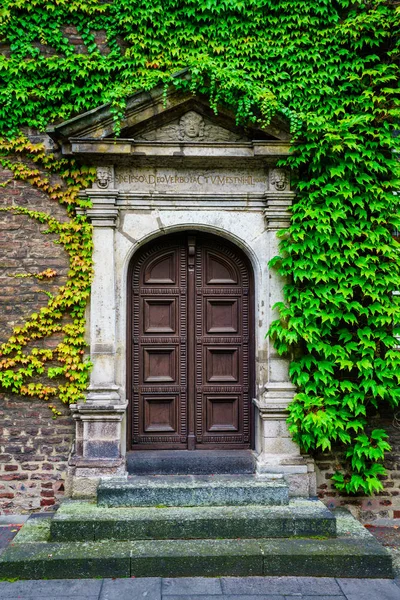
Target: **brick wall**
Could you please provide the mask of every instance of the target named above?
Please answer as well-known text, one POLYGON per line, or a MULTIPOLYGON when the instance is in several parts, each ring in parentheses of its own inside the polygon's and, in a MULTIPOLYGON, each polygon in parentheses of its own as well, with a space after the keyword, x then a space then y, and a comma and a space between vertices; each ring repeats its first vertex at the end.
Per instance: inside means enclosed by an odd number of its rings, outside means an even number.
MULTIPOLYGON (((67 38, 70 44, 74 49, 76 54, 88 55, 89 53, 86 45, 76 27, 72 25, 61 27, 64 38, 67 38)), ((104 55, 109 54, 110 49, 107 43, 105 30, 92 30, 91 32, 94 36, 97 47, 100 53, 104 55)), ((43 56, 47 57, 55 55, 60 55, 60 50, 57 50, 47 44, 43 44, 39 39, 32 42, 32 46, 40 51, 43 56)), ((10 58, 11 54, 10 44, 0 42, 0 53, 7 58, 10 58)), ((116 39, 123 55, 129 46, 129 42, 118 35, 116 39)))
MULTIPOLYGON (((74 431, 73 424, 67 407, 62 407, 62 416, 54 421, 46 403, 38 400, 27 400, 3 393, 0 397, 0 514, 52 509, 64 492, 63 480, 74 431)), ((68 269, 68 258, 61 246, 54 244, 55 236, 42 233, 47 228, 26 216, 0 212, 0 342, 4 342, 9 336, 14 325, 23 324, 24 320, 47 303, 46 292, 55 293, 58 287, 65 282, 68 269), (48 268, 56 269, 58 276, 49 281, 38 281, 34 278, 22 279, 12 277, 17 273, 40 272, 48 268)), ((371 499, 360 496, 349 498, 341 497, 330 483, 338 461, 339 452, 316 456, 318 496, 330 507, 346 506, 365 523, 379 517, 400 517, 400 429, 393 425, 393 413, 387 411, 373 420, 373 427, 383 426, 388 429, 393 450, 386 458, 387 476, 384 480, 384 491, 371 499)), ((5 188, 0 188, 0 207, 19 205, 50 213, 61 220, 66 219, 65 210, 56 202, 51 202, 48 197, 24 182, 14 181, 5 188)), ((0 169, 0 183, 12 178, 12 173, 0 169)), ((32 141, 37 142, 43 139, 34 132, 27 131, 32 141)), ((46 340, 47 346, 55 346, 56 339, 46 340)), ((74 36, 75 32, 69 30, 69 35, 74 36)), ((74 41, 78 47, 78 35, 74 41)), ((47 137, 46 143, 51 144, 47 137)))
POLYGON ((389 435, 389 441, 393 450, 385 456, 385 467, 387 471, 387 476, 381 478, 385 490, 372 497, 366 497, 360 494, 352 497, 344 497, 333 487, 331 478, 340 463, 341 453, 337 450, 327 454, 316 456, 317 488, 319 498, 330 508, 345 506, 360 520, 365 523, 369 523, 378 518, 400 518, 400 429, 396 421, 395 414, 391 409, 383 409, 381 414, 370 419, 371 428, 384 428, 389 435))
MULTIPOLYGON (((68 408, 58 403, 63 415, 54 420, 46 402, 40 400, 20 398, 3 392, 0 396, 0 514, 45 510, 51 510, 64 492, 63 479, 73 437, 73 425, 68 408)), ((45 292, 56 293, 57 289, 65 283, 68 270, 68 256, 60 245, 55 245, 56 235, 43 234, 47 227, 26 216, 0 212, 0 342, 7 341, 14 325, 22 325, 29 316, 47 304, 48 298, 45 292), (56 270, 58 275, 53 279, 39 281, 34 278, 20 279, 13 276, 19 273, 38 273, 48 268, 56 270)), ((18 205, 49 213, 61 220, 66 220, 65 209, 29 184, 14 180, 4 188, 0 188, 0 207, 18 205)), ((0 171, 0 183, 13 177, 9 171, 0 171)), ((56 346, 58 340, 54 337, 41 343, 48 347, 56 346)), ((31 136, 34 142, 40 140, 35 136, 31 136)))
POLYGON ((67 406, 61 409, 62 415, 54 421, 46 403, 39 401, 27 400, 11 395, 0 394, 0 444, 1 448, 0 459, 0 514, 24 513, 28 511, 52 510, 57 502, 64 493, 64 476, 73 435, 72 421, 67 406))

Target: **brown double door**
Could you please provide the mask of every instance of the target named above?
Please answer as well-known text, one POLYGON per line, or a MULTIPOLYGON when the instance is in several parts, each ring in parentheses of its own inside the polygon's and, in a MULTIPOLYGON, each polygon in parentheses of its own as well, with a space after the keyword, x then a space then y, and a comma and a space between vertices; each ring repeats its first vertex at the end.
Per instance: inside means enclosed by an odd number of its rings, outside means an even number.
POLYGON ((195 233, 167 236, 148 245, 134 258, 130 280, 131 295, 129 304, 130 322, 128 364, 132 365, 129 375, 131 436, 132 448, 150 449, 245 448, 250 447, 250 401, 251 379, 250 364, 251 342, 251 274, 246 260, 241 251, 221 238, 195 233))

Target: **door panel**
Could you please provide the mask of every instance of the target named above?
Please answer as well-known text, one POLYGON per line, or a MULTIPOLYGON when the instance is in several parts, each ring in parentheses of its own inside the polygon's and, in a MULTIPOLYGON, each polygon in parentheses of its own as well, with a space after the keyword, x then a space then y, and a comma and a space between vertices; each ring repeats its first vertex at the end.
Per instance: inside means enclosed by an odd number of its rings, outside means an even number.
POLYGON ((186 346, 187 312, 186 251, 180 239, 165 246, 165 243, 154 244, 140 254, 134 264, 132 275, 132 301, 131 305, 132 339, 132 405, 131 410, 132 432, 132 443, 134 447, 151 448, 185 448, 187 437, 187 365, 186 346))
POLYGON ((238 431, 239 425, 239 396, 206 396, 207 410, 207 431, 238 431))
POLYGON ((166 348, 153 346, 148 348, 143 347, 143 364, 144 368, 143 379, 143 383, 154 382, 176 382, 176 347, 166 348))
POLYGON ((160 256, 156 256, 146 267, 144 275, 144 284, 175 284, 177 279, 177 273, 176 269, 177 265, 175 252, 162 252, 160 256))
POLYGON ((153 449, 162 448, 245 448, 250 446, 250 376, 249 364, 250 340, 250 270, 241 252, 233 246, 217 237, 191 233, 177 236, 167 236, 158 243, 147 246, 135 259, 132 270, 131 283, 132 295, 130 307, 131 315, 130 339, 132 360, 130 374, 132 447, 153 449))
POLYGON ((206 254, 206 275, 205 280, 207 285, 232 284, 237 284, 237 276, 234 265, 233 265, 222 256, 216 255, 212 252, 208 250, 206 254))
POLYGON ((176 432, 176 427, 178 399, 176 395, 171 397, 165 396, 160 398, 156 396, 155 397, 147 396, 144 397, 145 405, 145 417, 144 432, 176 432))
POLYGON ((206 346, 205 348, 206 364, 206 382, 238 382, 239 362, 239 348, 232 347, 206 346))
POLYGON ((196 384, 196 439, 198 447, 209 448, 249 447, 250 441, 249 347, 249 332, 250 314, 249 298, 250 278, 249 269, 239 250, 223 242, 205 238, 197 247, 196 266, 196 353, 197 359, 196 384))
POLYGON ((145 298, 143 301, 144 327, 144 333, 176 333, 177 310, 176 299, 172 298, 155 299, 145 298))
POLYGON ((206 313, 207 334, 213 334, 238 333, 239 329, 239 324, 238 319, 240 310, 239 307, 239 299, 222 299, 208 298, 206 297, 205 309, 206 313))

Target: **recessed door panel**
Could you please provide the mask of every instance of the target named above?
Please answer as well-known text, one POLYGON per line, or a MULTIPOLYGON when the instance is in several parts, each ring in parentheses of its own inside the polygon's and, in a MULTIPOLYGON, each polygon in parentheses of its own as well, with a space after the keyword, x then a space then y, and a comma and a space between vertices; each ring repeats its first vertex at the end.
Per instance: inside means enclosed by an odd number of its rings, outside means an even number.
POLYGON ((144 283, 149 284, 176 284, 176 252, 165 252, 165 251, 150 261, 146 267, 144 274, 144 283))
POLYGON ((207 285, 237 284, 238 280, 236 269, 234 264, 222 255, 216 254, 211 250, 207 249, 205 258, 206 282, 207 285))
POLYGON ((129 339, 131 360, 129 373, 131 440, 133 448, 149 449, 208 448, 246 448, 250 446, 251 338, 250 268, 241 251, 221 238, 193 232, 165 237, 158 242, 147 245, 135 257, 132 265, 130 309, 131 321, 129 339))
POLYGON ((144 366, 143 380, 145 383, 156 382, 176 382, 176 348, 157 347, 156 345, 153 347, 143 347, 143 368, 144 366))
POLYGON ((206 347, 205 355, 206 357, 206 379, 207 383, 212 382, 238 382, 239 364, 239 349, 234 347, 212 347, 206 347))
POLYGON ((156 432, 160 434, 167 432, 176 432, 177 410, 178 402, 177 395, 161 397, 153 396, 144 396, 144 432, 156 432))
POLYGON ((176 300, 166 298, 162 299, 146 298, 143 301, 144 323, 144 333, 176 333, 176 300))
POLYGON ((207 421, 206 426, 207 432, 237 432, 239 428, 239 396, 207 396, 206 399, 207 421))
POLYGON ((235 333, 239 333, 239 299, 226 299, 206 298, 206 303, 205 307, 206 313, 207 333, 214 334, 235 333))

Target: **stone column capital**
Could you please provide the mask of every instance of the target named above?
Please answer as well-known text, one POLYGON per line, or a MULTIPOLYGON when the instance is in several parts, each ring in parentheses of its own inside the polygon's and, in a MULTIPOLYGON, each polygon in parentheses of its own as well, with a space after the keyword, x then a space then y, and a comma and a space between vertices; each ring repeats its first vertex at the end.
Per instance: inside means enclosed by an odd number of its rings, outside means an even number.
POLYGON ((270 382, 265 385, 265 390, 261 398, 253 401, 258 409, 262 420, 277 420, 286 419, 288 414, 288 406, 293 399, 296 392, 296 388, 291 382, 270 382))
POLYGON ((264 215, 266 222, 267 230, 276 231, 287 228, 290 224, 290 212, 289 210, 293 202, 295 195, 295 193, 291 191, 283 191, 281 192, 275 191, 266 192, 264 197, 265 199, 266 207, 264 210, 264 215))
POLYGON ((110 404, 98 404, 81 402, 71 406, 71 413, 75 421, 79 420, 83 421, 120 422, 125 414, 128 403, 126 400, 124 403, 110 404))
POLYGON ((109 189, 111 190, 85 190, 81 195, 85 200, 89 200, 91 202, 92 206, 84 210, 84 213, 87 217, 94 227, 102 227, 115 228, 117 224, 117 220, 119 212, 119 208, 116 204, 119 194, 118 190, 109 189))
POLYGON ((101 406, 116 405, 122 404, 119 393, 119 386, 111 384, 105 386, 96 384, 96 385, 91 384, 88 388, 88 392, 86 396, 86 401, 85 405, 101 406))

